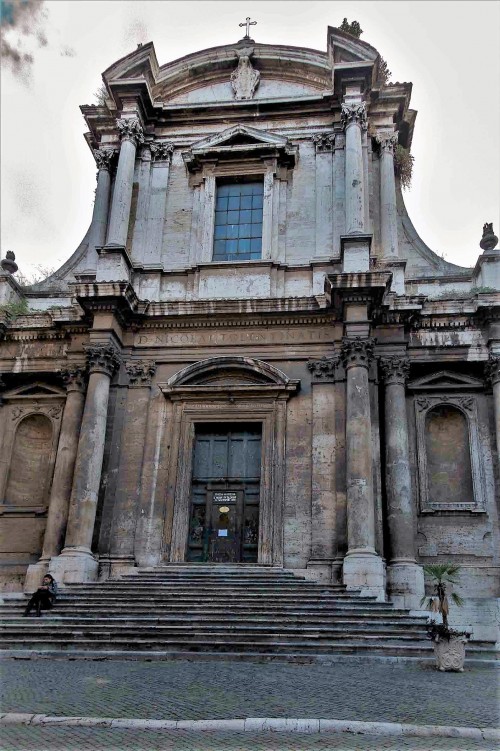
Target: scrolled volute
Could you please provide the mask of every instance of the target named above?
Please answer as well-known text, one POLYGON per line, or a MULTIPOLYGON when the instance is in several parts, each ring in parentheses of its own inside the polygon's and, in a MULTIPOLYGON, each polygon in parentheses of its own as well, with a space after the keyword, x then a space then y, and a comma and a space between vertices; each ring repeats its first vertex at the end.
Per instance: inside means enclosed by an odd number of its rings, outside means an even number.
POLYGON ((342 342, 341 351, 341 358, 345 368, 348 369, 351 367, 364 367, 368 369, 373 358, 374 342, 373 338, 353 337, 355 338, 344 338, 342 342))
POLYGON ((389 356, 385 357, 380 357, 379 360, 380 371, 383 379, 386 385, 397 384, 404 385, 409 377, 410 369, 410 359, 406 356, 389 356))
POLYGON ((115 348, 111 345, 88 345, 84 348, 86 353, 88 368, 90 373, 100 372, 112 377, 114 373, 119 367, 121 363, 121 357, 115 348))
POLYGON ((136 145, 144 142, 144 135, 142 126, 137 118, 130 118, 126 119, 121 119, 117 120, 117 126, 122 141, 129 140, 135 143, 136 145))

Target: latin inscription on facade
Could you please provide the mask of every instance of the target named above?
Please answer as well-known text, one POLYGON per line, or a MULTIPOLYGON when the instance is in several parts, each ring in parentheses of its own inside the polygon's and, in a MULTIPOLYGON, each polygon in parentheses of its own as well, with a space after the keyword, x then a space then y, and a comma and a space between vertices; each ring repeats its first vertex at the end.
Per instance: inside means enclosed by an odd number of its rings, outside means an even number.
POLYGON ((152 334, 137 334, 133 344, 138 347, 173 346, 244 345, 254 343, 289 343, 332 342, 334 338, 333 327, 318 329, 284 329, 256 331, 237 329, 233 331, 181 331, 163 332, 152 334))

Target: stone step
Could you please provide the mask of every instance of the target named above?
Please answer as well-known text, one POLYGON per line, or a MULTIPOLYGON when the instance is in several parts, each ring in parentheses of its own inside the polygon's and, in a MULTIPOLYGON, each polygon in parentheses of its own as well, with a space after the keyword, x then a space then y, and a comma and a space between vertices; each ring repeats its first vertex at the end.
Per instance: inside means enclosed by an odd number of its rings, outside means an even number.
MULTIPOLYGON (((310 626, 350 625, 355 626, 363 625, 370 626, 376 629, 385 626, 405 627, 425 630, 425 626, 409 618, 393 619, 374 619, 369 616, 363 617, 355 617, 333 616, 320 618, 308 616, 291 616, 275 615, 270 618, 259 615, 249 614, 244 617, 224 614, 210 616, 205 614, 197 616, 187 613, 176 615, 161 616, 121 614, 111 615, 107 613, 100 615, 86 613, 79 615, 62 615, 52 612, 43 611, 41 623, 66 624, 77 626, 82 624, 103 623, 107 624, 122 623, 136 626, 147 626, 151 624, 165 625, 182 623, 188 625, 192 623, 203 624, 220 624, 224 626, 232 624, 266 624, 273 625, 283 623, 310 626)), ((20 625, 25 624, 25 619, 20 612, 2 617, 2 622, 6 628, 14 623, 20 625)))

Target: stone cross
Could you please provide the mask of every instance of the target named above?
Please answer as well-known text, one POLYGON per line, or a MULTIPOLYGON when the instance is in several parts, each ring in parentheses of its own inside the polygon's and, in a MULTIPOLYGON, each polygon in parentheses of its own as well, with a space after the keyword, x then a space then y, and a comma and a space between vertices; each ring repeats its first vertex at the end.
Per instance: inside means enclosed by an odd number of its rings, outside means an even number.
POLYGON ((246 26, 246 33, 244 38, 248 38, 250 37, 249 32, 249 27, 253 25, 257 25, 257 21, 252 21, 251 22, 250 17, 246 17, 246 22, 242 23, 239 24, 239 28, 240 27, 246 26))

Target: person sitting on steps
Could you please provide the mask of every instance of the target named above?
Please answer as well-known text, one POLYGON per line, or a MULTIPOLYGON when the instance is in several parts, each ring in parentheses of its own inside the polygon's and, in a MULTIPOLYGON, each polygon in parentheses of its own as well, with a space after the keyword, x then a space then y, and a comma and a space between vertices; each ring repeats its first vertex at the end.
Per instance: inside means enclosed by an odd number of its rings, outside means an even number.
POLYGON ((57 585, 52 575, 46 574, 43 579, 42 584, 32 596, 28 602, 23 617, 28 616, 32 608, 36 605, 36 614, 39 618, 41 615, 41 607, 51 609, 56 599, 57 593, 57 585))

